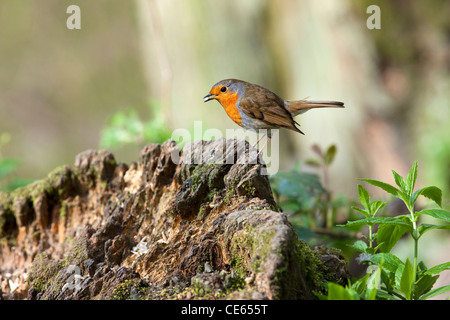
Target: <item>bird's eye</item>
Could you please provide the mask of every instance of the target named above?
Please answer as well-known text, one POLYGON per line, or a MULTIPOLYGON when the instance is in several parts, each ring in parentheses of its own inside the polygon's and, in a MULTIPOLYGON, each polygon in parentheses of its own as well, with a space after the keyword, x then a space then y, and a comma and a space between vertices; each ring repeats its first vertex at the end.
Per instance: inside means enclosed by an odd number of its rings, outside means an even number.
POLYGON ((226 86, 222 86, 224 87, 221 87, 220 91, 222 92, 226 92, 227 91, 227 87, 226 86))

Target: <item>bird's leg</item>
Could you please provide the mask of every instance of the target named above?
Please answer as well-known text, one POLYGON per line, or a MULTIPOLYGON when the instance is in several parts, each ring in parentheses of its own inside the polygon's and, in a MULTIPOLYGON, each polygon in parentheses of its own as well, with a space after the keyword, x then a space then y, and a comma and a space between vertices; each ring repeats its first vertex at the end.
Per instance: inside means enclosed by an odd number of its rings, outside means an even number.
POLYGON ((259 151, 257 156, 259 159, 259 157, 262 153, 264 149, 267 145, 270 140, 271 140, 271 136, 268 136, 268 137, 265 143, 261 149, 259 151))
MULTIPOLYGON (((266 135, 265 133, 262 135, 261 136, 256 143, 252 145, 252 149, 256 148, 256 150, 259 143, 266 135)), ((258 152, 256 157, 255 160, 256 162, 259 157, 261 152, 258 152)))
POLYGON ((263 134, 259 139, 252 147, 255 148, 266 134, 263 134))

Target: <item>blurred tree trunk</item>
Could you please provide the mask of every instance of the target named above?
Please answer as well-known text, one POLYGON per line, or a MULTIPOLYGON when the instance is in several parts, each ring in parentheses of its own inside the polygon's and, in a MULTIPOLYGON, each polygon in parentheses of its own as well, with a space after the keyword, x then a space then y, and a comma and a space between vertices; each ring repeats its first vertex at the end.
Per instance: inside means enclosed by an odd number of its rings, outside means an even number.
MULTIPOLYGON (((268 87, 286 99, 299 99, 306 98, 345 101, 346 110, 315 110, 296 118, 307 135, 303 136, 281 130, 281 169, 291 169, 294 164, 311 156, 310 146, 316 143, 324 147, 334 143, 338 146, 337 158, 331 169, 331 186, 339 185, 342 192, 356 194, 355 179, 359 177, 375 177, 392 183, 391 168, 404 174, 412 161, 417 159, 415 142, 410 137, 417 137, 416 125, 424 109, 419 106, 428 100, 437 83, 447 83, 448 73, 434 71, 445 67, 447 50, 443 44, 434 52, 435 45, 445 41, 438 28, 421 19, 421 13, 435 6, 410 1, 376 2, 381 8, 381 30, 369 30, 366 25, 368 5, 359 1, 308 0, 296 1, 243 1, 231 0, 226 2, 138 0, 138 10, 152 10, 156 12, 139 15, 140 19, 154 19, 154 23, 143 21, 145 49, 144 57, 151 96, 170 90, 170 110, 164 110, 174 127, 191 127, 194 120, 203 120, 203 130, 210 128, 236 128, 235 124, 226 117, 218 104, 204 105, 201 99, 215 82, 228 77, 239 78, 268 87), (156 17, 161 25, 154 29, 156 17), (419 59, 422 53, 431 58, 419 59), (409 111, 417 109, 418 115, 409 111), (170 72, 170 86, 167 79, 170 72)), ((447 91, 442 84, 438 98, 443 99, 447 91)), ((440 14, 434 10, 429 13, 430 19, 440 14)), ((433 118, 438 112, 432 112, 426 116, 433 118)))

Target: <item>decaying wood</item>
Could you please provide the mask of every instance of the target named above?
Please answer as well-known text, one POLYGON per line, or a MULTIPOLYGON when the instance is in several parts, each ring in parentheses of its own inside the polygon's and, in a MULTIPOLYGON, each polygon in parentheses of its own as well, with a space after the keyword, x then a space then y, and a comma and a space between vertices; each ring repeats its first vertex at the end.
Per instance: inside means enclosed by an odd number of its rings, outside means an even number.
POLYGON ((148 145, 142 150, 139 161, 129 165, 118 163, 110 152, 90 150, 77 155, 74 167, 64 166, 56 169, 46 178, 11 193, 0 193, 0 265, 1 297, 5 299, 213 299, 237 298, 254 299, 314 299, 313 290, 319 290, 326 279, 335 281, 344 280, 346 276, 345 260, 337 253, 328 249, 313 250, 297 239, 295 231, 284 213, 280 212, 273 198, 267 176, 260 174, 264 164, 246 164, 238 158, 248 154, 250 147, 231 140, 226 142, 234 148, 219 152, 226 143, 220 139, 215 141, 197 141, 184 147, 180 163, 172 161, 174 155, 180 155, 173 141, 148 145), (190 161, 201 156, 203 161, 190 161), (233 156, 234 162, 225 161, 233 156))

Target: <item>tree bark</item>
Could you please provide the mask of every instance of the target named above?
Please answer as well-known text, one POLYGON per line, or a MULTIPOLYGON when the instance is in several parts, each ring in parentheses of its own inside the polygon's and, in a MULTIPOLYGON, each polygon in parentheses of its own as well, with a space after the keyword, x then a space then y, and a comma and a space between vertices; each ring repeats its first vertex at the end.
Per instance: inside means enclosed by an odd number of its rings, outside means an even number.
POLYGON ((0 276, 3 299, 161 299, 215 299, 234 298, 257 299, 314 299, 313 290, 319 291, 326 280, 344 281, 347 276, 346 262, 338 252, 324 248, 312 249, 297 239, 296 233, 285 214, 280 211, 273 198, 267 176, 261 174, 264 163, 245 164, 241 159, 256 151, 242 141, 218 139, 214 141, 197 141, 184 147, 179 163, 172 161, 180 154, 174 141, 148 145, 142 150, 139 161, 129 165, 118 163, 110 152, 89 150, 77 155, 74 167, 64 166, 56 169, 44 179, 10 193, 0 193, 0 276))

